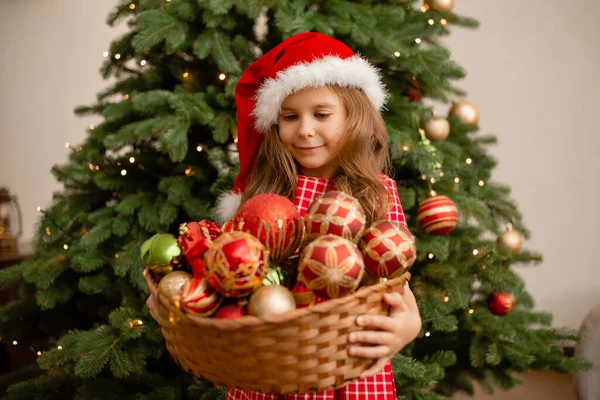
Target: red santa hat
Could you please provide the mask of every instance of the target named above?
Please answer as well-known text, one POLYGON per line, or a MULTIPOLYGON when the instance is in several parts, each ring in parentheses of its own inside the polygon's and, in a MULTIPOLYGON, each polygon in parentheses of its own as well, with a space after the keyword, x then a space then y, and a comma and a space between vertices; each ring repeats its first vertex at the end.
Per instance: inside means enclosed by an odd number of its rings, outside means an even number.
POLYGON ((240 171, 234 182, 233 190, 220 196, 217 205, 217 221, 222 223, 232 219, 237 210, 255 159, 263 140, 263 133, 277 123, 282 103, 291 94, 305 88, 332 85, 343 87, 354 87, 362 89, 376 109, 381 110, 385 103, 387 95, 377 69, 355 53, 345 44, 324 34, 313 32, 308 32, 295 35, 284 41, 250 65, 242 75, 235 89, 235 95, 238 123, 238 148, 240 164, 240 171))

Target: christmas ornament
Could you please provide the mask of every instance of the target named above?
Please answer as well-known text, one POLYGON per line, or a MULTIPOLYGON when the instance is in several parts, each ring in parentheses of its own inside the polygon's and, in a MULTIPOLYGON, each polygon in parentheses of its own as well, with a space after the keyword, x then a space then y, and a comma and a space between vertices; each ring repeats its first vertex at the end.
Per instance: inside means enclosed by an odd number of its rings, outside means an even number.
POLYGON ((204 254, 208 248, 212 245, 214 239, 221 235, 222 231, 218 224, 208 220, 203 220, 199 222, 191 222, 180 225, 178 243, 192 269, 194 277, 199 278, 204 277, 204 254))
POLYGON ((452 12, 454 5, 454 0, 425 0, 425 5, 434 10, 440 12, 448 13, 452 12))
POLYGON ((357 199, 343 192, 337 191, 328 191, 313 201, 309 207, 304 217, 306 229, 305 236, 305 242, 307 243, 321 236, 328 234, 333 234, 349 240, 355 243, 359 241, 364 231, 366 223, 366 217, 363 209, 357 199))
POLYGON ((370 227, 362 238, 359 244, 363 257, 366 271, 378 277, 391 278, 401 275, 403 273, 413 265, 416 259, 416 248, 414 236, 410 232, 404 225, 389 221, 378 221, 370 227))
POLYGON ((224 295, 230 297, 238 297, 248 295, 261 284, 268 271, 268 253, 260 241, 248 233, 235 231, 223 234, 214 241, 213 246, 205 252, 205 269, 206 277, 211 286, 224 295))
POLYGON ((297 269, 292 270, 292 269, 283 265, 277 265, 273 260, 270 264, 269 270, 263 282, 263 285, 279 285, 291 289, 295 286, 296 282, 297 269))
POLYGON ((336 298, 344 296, 356 290, 362 278, 364 271, 364 262, 356 244, 342 237, 332 234, 327 234, 316 239, 307 245, 300 258, 299 271, 299 277, 306 286, 318 296, 330 298, 336 298))
POLYGON ((248 314, 244 307, 238 303, 230 303, 228 304, 224 304, 220 306, 213 316, 213 318, 226 319, 235 319, 239 318, 248 314))
POLYGON ((173 304, 178 307, 180 307, 180 303, 182 291, 183 286, 189 282, 193 279, 192 275, 186 272, 182 271, 175 271, 163 276, 158 285, 158 292, 163 295, 173 304))
POLYGON ((228 221, 224 224, 223 225, 221 229, 223 233, 227 232, 231 232, 233 229, 233 220, 229 220, 231 221, 228 221))
POLYGON ((283 260, 292 254, 299 246, 302 240, 304 229, 303 221, 294 204, 288 199, 280 195, 267 193, 254 196, 245 202, 239 209, 233 220, 233 230, 247 232, 259 239, 269 252, 269 258, 276 260, 283 260))
POLYGON ((205 278, 194 278, 186 283, 185 283, 181 291, 181 298, 180 303, 182 309, 205 316, 208 316, 215 312, 219 306, 222 300, 222 296, 211 287, 205 278))
POLYGON ((145 265, 149 267, 154 272, 161 274, 170 273, 174 264, 176 264, 181 253, 181 249, 177 246, 177 240, 172 234, 156 234, 144 242, 141 247, 141 257, 145 265))
POLYGON ((422 127, 424 131, 426 136, 430 141, 435 142, 439 142, 445 140, 448 136, 450 132, 450 126, 448 121, 444 118, 438 115, 434 112, 432 116, 428 118, 423 122, 422 127))
POLYGON ((422 85, 420 81, 413 77, 409 82, 409 86, 405 93, 405 94, 410 100, 414 102, 421 101, 423 97, 422 85))
POLYGON ((468 126, 473 127, 477 125, 479 121, 479 112, 475 105, 469 102, 465 101, 455 101, 452 106, 449 112, 449 116, 454 117, 461 121, 464 124, 468 126))
POLYGON ((296 303, 297 308, 304 308, 314 304, 317 302, 317 298, 315 294, 302 283, 302 281, 298 280, 296 285, 292 291, 291 291, 296 303))
POLYGON ((516 231, 512 230, 512 224, 508 224, 507 229, 498 239, 498 243, 507 248, 511 250, 512 254, 515 255, 519 253, 523 245, 523 241, 521 235, 516 231))
POLYGON ((250 298, 248 305, 248 313, 254 316, 261 317, 279 314, 297 309, 294 297, 288 289, 282 286, 274 285, 270 286, 262 286, 254 292, 250 298))
POLYGON ((441 195, 435 195, 425 200, 419 205, 417 217, 417 221, 426 233, 436 235, 444 235, 450 232, 456 227, 458 219, 458 211, 454 203, 448 197, 441 195))
POLYGON ((515 304, 515 300, 512 295, 507 293, 502 292, 500 293, 491 293, 488 298, 488 308, 491 313, 498 316, 504 316, 510 313, 514 308, 515 304))

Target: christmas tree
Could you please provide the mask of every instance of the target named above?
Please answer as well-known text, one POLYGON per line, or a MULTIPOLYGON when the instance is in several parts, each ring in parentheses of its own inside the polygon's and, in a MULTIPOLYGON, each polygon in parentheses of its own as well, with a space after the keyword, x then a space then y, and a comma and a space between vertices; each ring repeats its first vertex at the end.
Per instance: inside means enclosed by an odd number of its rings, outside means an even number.
POLYGON ((143 0, 121 2, 107 18, 111 26, 126 20, 130 31, 112 43, 101 74, 117 79, 115 84, 97 95, 98 103, 75 110, 80 115, 101 115, 104 122, 90 128, 86 141, 72 148, 69 164, 54 167, 53 173, 64 186, 40 218, 34 258, 0 273, 1 285, 19 285, 19 299, 0 309, 0 332, 5 341, 15 338, 38 354, 38 365, 12 375, 8 399, 224 399, 225 391, 185 373, 167 353, 159 326, 153 321, 145 305, 148 295, 140 253, 141 244, 156 233, 176 233, 181 222, 214 218, 215 199, 222 190, 230 189, 238 170, 236 146, 236 118, 233 90, 243 70, 253 61, 287 37, 300 32, 316 31, 337 37, 381 69, 390 97, 384 117, 389 132, 392 161, 409 227, 417 238, 418 259, 413 268, 411 285, 417 297, 424 325, 419 338, 393 360, 399 394, 408 399, 443 399, 460 390, 472 393, 474 379, 487 388, 509 389, 520 382, 515 372, 549 368, 569 372, 584 366, 581 361, 563 356, 562 342, 578 338, 572 331, 551 328, 551 314, 536 311, 522 280, 510 268, 519 263, 541 263, 541 256, 521 248, 521 237, 529 237, 508 187, 489 181, 495 162, 485 151, 496 138, 478 133, 478 113, 474 104, 458 100, 466 95, 453 83, 466 75, 439 40, 454 27, 476 28, 478 22, 452 13, 453 1, 430 0, 424 4, 415 1, 325 0, 317 2, 277 0, 143 0), (454 102, 447 118, 436 114, 431 104, 454 102), (460 219, 452 230, 454 206, 460 219))

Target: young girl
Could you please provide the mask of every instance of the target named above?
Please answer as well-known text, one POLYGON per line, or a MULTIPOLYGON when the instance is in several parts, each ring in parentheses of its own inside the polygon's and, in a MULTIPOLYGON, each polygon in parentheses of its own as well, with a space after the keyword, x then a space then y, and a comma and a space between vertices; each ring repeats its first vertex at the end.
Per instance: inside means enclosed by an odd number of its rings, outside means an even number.
MULTIPOLYGON (((259 193, 277 193, 292 199, 303 217, 311 202, 326 191, 335 190, 345 191, 358 199, 365 211, 368 225, 383 218, 405 224, 395 181, 383 173, 390 168, 387 131, 380 113, 386 99, 386 93, 377 70, 341 42, 320 33, 302 33, 289 38, 250 65, 237 84, 235 93, 238 116, 238 144, 240 171, 234 182, 233 192, 219 197, 218 218, 221 223, 231 219, 242 202, 259 193)), ((288 399, 341 400, 352 399, 393 400, 397 399, 390 359, 416 337, 422 325, 414 296, 407 284, 403 294, 387 293, 383 298, 390 306, 389 316, 365 315, 357 319, 357 323, 371 329, 349 335, 349 340, 357 345, 350 347, 349 355, 373 359, 373 364, 357 381, 337 390, 311 394, 280 395, 233 389, 228 392, 228 400, 269 400, 288 399)))

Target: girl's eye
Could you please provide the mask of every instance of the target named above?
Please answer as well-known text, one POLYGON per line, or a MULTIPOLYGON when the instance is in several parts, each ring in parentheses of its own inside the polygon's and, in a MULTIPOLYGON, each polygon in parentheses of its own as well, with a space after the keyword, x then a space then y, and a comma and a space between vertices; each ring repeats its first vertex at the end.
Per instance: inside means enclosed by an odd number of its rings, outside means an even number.
POLYGON ((296 119, 298 117, 295 115, 287 115, 282 117, 282 119, 285 121, 292 121, 296 119))
POLYGON ((319 113, 315 114, 316 117, 320 119, 324 119, 330 116, 332 114, 322 113, 319 113))

